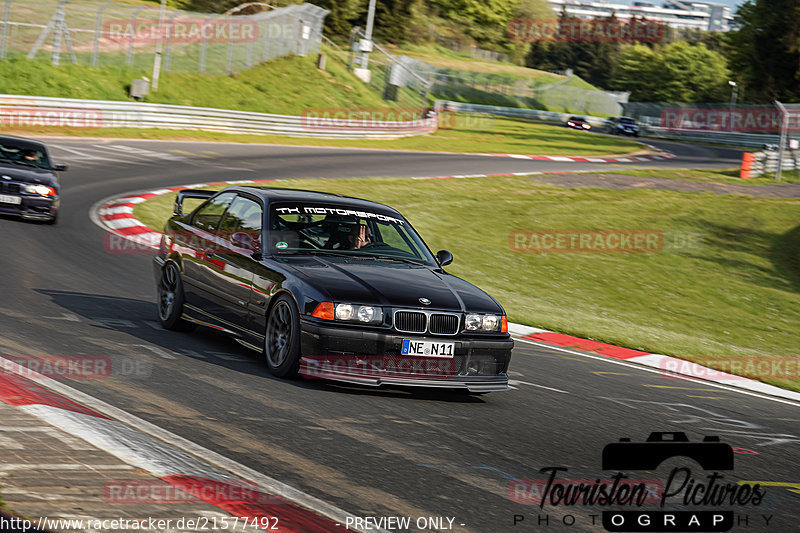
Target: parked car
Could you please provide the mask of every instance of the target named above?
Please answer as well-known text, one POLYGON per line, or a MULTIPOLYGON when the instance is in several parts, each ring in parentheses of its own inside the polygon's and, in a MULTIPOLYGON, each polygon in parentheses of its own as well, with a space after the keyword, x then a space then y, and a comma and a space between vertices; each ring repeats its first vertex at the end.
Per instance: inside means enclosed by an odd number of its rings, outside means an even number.
POLYGON ((232 336, 246 346, 260 350, 272 375, 288 378, 296 376, 344 381, 376 386, 387 384, 456 388, 478 393, 508 389, 507 371, 513 346, 503 308, 483 290, 443 270, 453 259, 446 249, 434 254, 402 215, 392 208, 365 200, 307 191, 237 186, 217 191, 187 190, 178 192, 174 216, 167 222, 155 265, 159 320, 166 329, 190 329, 195 325, 209 326, 232 336), (184 198, 200 198, 206 201, 189 214, 181 212, 184 198))
POLYGON ((567 127, 587 131, 593 127, 589 123, 585 117, 577 116, 572 116, 567 120, 566 125, 567 127))
POLYGON ((0 214, 19 216, 26 219, 39 220, 52 224, 56 222, 60 203, 60 186, 56 172, 67 170, 67 164, 52 164, 46 147, 43 143, 30 139, 4 135, 0 135, 0 214))

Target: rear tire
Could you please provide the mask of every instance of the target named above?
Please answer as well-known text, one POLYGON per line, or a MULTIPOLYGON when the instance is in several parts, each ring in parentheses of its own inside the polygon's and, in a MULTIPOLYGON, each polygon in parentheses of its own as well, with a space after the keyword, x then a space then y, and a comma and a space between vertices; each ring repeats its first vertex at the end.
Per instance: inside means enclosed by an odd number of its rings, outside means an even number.
POLYGON ((162 270, 161 277, 158 288, 158 312, 160 324, 167 330, 180 331, 190 331, 195 329, 196 325, 182 318, 184 301, 184 295, 180 271, 174 263, 167 263, 162 270))
POLYGON ((271 309, 267 319, 263 352, 270 373, 277 377, 293 379, 297 377, 300 365, 300 342, 299 313, 292 299, 285 295, 280 295, 271 309))

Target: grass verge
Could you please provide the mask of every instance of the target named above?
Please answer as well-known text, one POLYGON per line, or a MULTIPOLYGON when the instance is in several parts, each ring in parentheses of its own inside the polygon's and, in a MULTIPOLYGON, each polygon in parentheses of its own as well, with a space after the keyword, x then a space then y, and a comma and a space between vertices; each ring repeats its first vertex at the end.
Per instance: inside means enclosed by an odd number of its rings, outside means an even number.
MULTIPOLYGON (((800 199, 765 199, 706 193, 683 193, 650 189, 613 190, 584 188, 569 189, 546 184, 529 177, 414 181, 414 195, 409 195, 407 178, 279 181, 276 186, 301 188, 364 196, 400 209, 434 250, 449 248, 457 259, 447 270, 479 285, 502 303, 513 321, 720 367, 738 361, 744 375, 800 391, 800 376, 760 372, 757 366, 748 367, 747 362, 776 361, 797 365, 797 333, 800 329, 800 199), (654 253, 529 253, 509 236, 512 231, 530 229, 623 230, 644 229, 663 233, 664 249, 654 253)), ((155 229, 161 229, 171 210, 174 195, 165 195, 136 206, 135 215, 155 229)))
POLYGON ((440 129, 429 135, 391 139, 325 139, 271 135, 230 134, 211 132, 180 130, 125 128, 80 129, 36 127, 16 128, 5 132, 31 136, 65 135, 122 138, 190 140, 341 147, 477 153, 503 153, 549 155, 573 155, 578 156, 627 154, 643 150, 643 145, 628 140, 609 136, 595 135, 570 129, 510 119, 480 115, 459 115, 455 116, 452 128, 440 129))
MULTIPOLYGON (((289 56, 267 62, 233 75, 166 72, 162 74, 158 92, 148 94, 143 101, 154 103, 194 106, 293 115, 300 115, 308 108, 388 108, 396 105, 385 101, 338 62, 330 61, 326 71, 317 70, 314 57, 289 56)), ((132 79, 150 75, 147 69, 109 66, 97 67, 68 64, 55 66, 44 60, 31 61, 23 57, 14 57, 0 61, 0 94, 17 94, 71 98, 130 101, 128 90, 132 79)))
POLYGON ((774 180, 774 173, 765 174, 747 179, 739 178, 740 168, 730 168, 728 169, 668 169, 662 170, 650 169, 613 171, 614 174, 631 176, 668 178, 686 181, 692 181, 712 183, 723 183, 739 185, 771 185, 783 183, 800 183, 800 175, 790 171, 781 172, 781 181, 774 180))

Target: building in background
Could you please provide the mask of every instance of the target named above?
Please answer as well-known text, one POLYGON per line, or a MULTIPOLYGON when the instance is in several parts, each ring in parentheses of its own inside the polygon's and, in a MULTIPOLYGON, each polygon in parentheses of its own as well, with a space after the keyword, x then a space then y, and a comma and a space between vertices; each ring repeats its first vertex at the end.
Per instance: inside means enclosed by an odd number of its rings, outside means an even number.
POLYGON ((678 29, 690 29, 708 31, 729 31, 733 23, 731 9, 728 5, 710 2, 665 0, 661 6, 645 1, 636 1, 631 4, 615 3, 602 1, 560 0, 547 0, 555 13, 560 14, 564 8, 568 15, 586 19, 607 17, 614 13, 619 20, 627 20, 634 16, 660 22, 678 29))

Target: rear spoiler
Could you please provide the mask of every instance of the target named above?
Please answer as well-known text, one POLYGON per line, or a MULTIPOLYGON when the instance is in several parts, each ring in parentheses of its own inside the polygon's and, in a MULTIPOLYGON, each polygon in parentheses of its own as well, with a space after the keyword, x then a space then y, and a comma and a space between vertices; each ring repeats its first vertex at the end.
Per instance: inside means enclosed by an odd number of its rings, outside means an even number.
POLYGON ((183 201, 187 198, 207 199, 215 195, 218 191, 194 189, 186 189, 178 191, 173 210, 174 215, 182 215, 182 207, 183 201))

